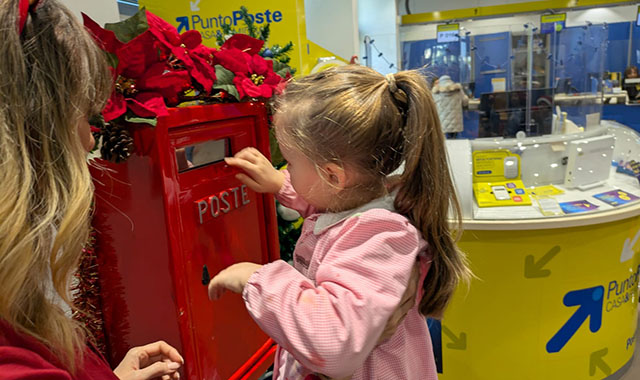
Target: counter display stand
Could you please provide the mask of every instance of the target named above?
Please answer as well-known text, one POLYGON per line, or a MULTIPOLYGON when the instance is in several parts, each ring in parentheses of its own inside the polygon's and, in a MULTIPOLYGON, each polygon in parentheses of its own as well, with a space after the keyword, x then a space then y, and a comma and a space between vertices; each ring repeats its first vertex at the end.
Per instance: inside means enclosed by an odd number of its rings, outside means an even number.
POLYGON ((521 139, 489 139, 448 141, 449 156, 464 215, 464 233, 458 247, 466 252, 475 276, 469 287, 460 286, 441 323, 430 324, 441 380, 559 379, 617 379, 627 370, 634 353, 638 311, 638 286, 640 275, 640 197, 640 184, 634 176, 621 173, 612 165, 602 181, 578 189, 564 186, 569 165, 576 165, 575 170, 592 170, 570 161, 570 151, 575 141, 597 141, 612 135, 613 147, 602 151, 603 159, 614 165, 640 159, 640 136, 628 128, 614 122, 602 121, 600 126, 584 132, 568 135, 554 135, 521 139), (539 196, 553 204, 574 202, 565 209, 573 212, 584 208, 593 210, 546 217, 535 197, 529 206, 478 207, 473 191, 473 152, 494 149, 507 150, 520 156, 520 176, 528 194, 549 184, 564 193, 548 197, 539 196), (616 201, 601 194, 621 189, 623 198, 616 201))

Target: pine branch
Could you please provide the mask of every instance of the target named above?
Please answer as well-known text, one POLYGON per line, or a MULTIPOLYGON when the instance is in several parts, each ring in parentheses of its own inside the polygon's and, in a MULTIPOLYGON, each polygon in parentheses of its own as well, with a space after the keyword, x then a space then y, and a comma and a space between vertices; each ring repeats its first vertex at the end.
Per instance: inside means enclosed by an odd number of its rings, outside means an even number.
POLYGON ((288 54, 291 50, 292 52, 293 47, 293 43, 290 41, 283 47, 282 48, 280 52, 282 54, 288 54))
POLYGON ((278 61, 282 63, 287 64, 289 63, 291 58, 288 56, 283 56, 285 57, 278 58, 278 61))
POLYGON ((216 38, 217 43, 220 47, 221 46, 226 42, 226 36, 231 35, 236 33, 232 30, 231 25, 232 24, 226 24, 226 23, 221 25, 221 31, 217 33, 216 38))
POLYGON ((280 53, 281 48, 279 44, 274 44, 270 49, 273 55, 274 60, 280 53))
POLYGON ((249 37, 250 36, 253 38, 259 38, 256 34, 256 29, 252 20, 249 16, 247 8, 244 6, 240 7, 243 18, 244 23, 247 25, 249 37))
POLYGON ((223 33, 219 32, 218 34, 217 32, 216 39, 217 43, 220 47, 224 44, 225 40, 223 33))
POLYGON ((265 41, 265 46, 270 34, 270 24, 266 24, 266 26, 260 27, 260 39, 263 41, 265 41))
POLYGON ((222 24, 222 28, 221 26, 223 36, 226 35, 230 34, 232 33, 231 24, 227 24, 226 23, 222 24))
POLYGON ((288 53, 292 51, 293 47, 293 43, 292 42, 288 42, 285 46, 281 47, 277 44, 272 47, 271 49, 273 53, 273 58, 275 59, 282 60, 279 58, 287 56, 288 53))

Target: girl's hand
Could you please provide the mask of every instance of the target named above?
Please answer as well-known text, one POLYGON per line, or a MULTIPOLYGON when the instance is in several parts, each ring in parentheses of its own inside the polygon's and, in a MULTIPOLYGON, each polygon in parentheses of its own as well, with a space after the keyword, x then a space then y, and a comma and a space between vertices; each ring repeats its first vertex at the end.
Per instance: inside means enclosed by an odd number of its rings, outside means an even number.
POLYGON ((148 380, 160 377, 164 380, 179 379, 181 375, 176 371, 185 363, 183 359, 175 348, 162 341, 158 341, 147 345, 133 348, 129 350, 122 361, 114 371, 114 374, 121 380, 148 380))
POLYGON ((220 272, 209 282, 208 289, 209 298, 212 300, 218 300, 227 289, 235 293, 242 293, 246 284, 253 273, 262 267, 262 265, 248 262, 242 262, 230 266, 220 272))
POLYGON ((243 149, 232 157, 225 158, 225 162, 229 165, 242 169, 245 173, 236 174, 236 178, 245 184, 254 191, 262 193, 276 193, 280 190, 284 183, 285 177, 283 173, 275 169, 269 160, 255 148, 249 147, 243 149))

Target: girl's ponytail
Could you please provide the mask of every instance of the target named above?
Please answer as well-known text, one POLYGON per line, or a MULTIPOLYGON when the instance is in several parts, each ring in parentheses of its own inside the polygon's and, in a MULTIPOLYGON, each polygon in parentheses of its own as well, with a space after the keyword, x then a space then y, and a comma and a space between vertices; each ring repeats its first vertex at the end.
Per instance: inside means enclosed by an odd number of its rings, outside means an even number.
POLYGON ((400 178, 395 205, 396 210, 409 218, 412 223, 421 231, 433 256, 431 267, 424 282, 424 292, 420 304, 420 312, 426 316, 441 317, 460 280, 467 281, 471 275, 464 254, 458 250, 456 243, 461 231, 461 213, 448 165, 444 139, 435 104, 424 77, 415 71, 403 71, 392 76, 388 74, 389 89, 400 109, 404 111, 405 122, 403 127, 404 143, 403 153, 405 164, 404 171, 400 178), (453 230, 449 225, 453 218, 453 230))

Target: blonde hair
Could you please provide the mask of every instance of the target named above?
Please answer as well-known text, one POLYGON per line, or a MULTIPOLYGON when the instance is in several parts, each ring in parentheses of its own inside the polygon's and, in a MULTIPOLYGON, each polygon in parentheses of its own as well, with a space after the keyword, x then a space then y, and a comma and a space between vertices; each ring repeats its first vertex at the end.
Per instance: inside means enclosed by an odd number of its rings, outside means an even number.
POLYGON ((278 116, 283 122, 278 124, 278 135, 317 164, 334 163, 355 168, 364 178, 362 185, 348 191, 349 197, 358 199, 352 206, 357 206, 383 194, 389 186, 388 178, 404 161, 404 171, 390 189, 398 191, 394 205, 397 211, 407 217, 421 232, 433 255, 433 262, 424 283, 424 295, 420 302, 420 312, 426 316, 441 317, 444 310, 460 280, 469 280, 470 274, 464 254, 455 246, 459 235, 450 229, 449 210, 453 210, 455 232, 460 232, 461 212, 449 171, 443 135, 434 102, 424 77, 416 71, 404 71, 385 77, 371 69, 361 66, 350 65, 330 69, 289 83, 278 104, 278 116))
POLYGON ((0 40, 0 223, 0 317, 17 330, 30 335, 47 345, 62 363, 71 371, 75 371, 84 350, 84 336, 81 328, 56 305, 47 293, 51 277, 55 291, 69 304, 68 285, 88 237, 90 210, 93 197, 93 188, 86 161, 86 155, 78 135, 78 121, 101 111, 111 90, 111 76, 102 53, 72 13, 55 0, 45 0, 30 14, 23 32, 19 34, 17 26, 19 0, 0 0, 0 26, 2 33, 0 40))

